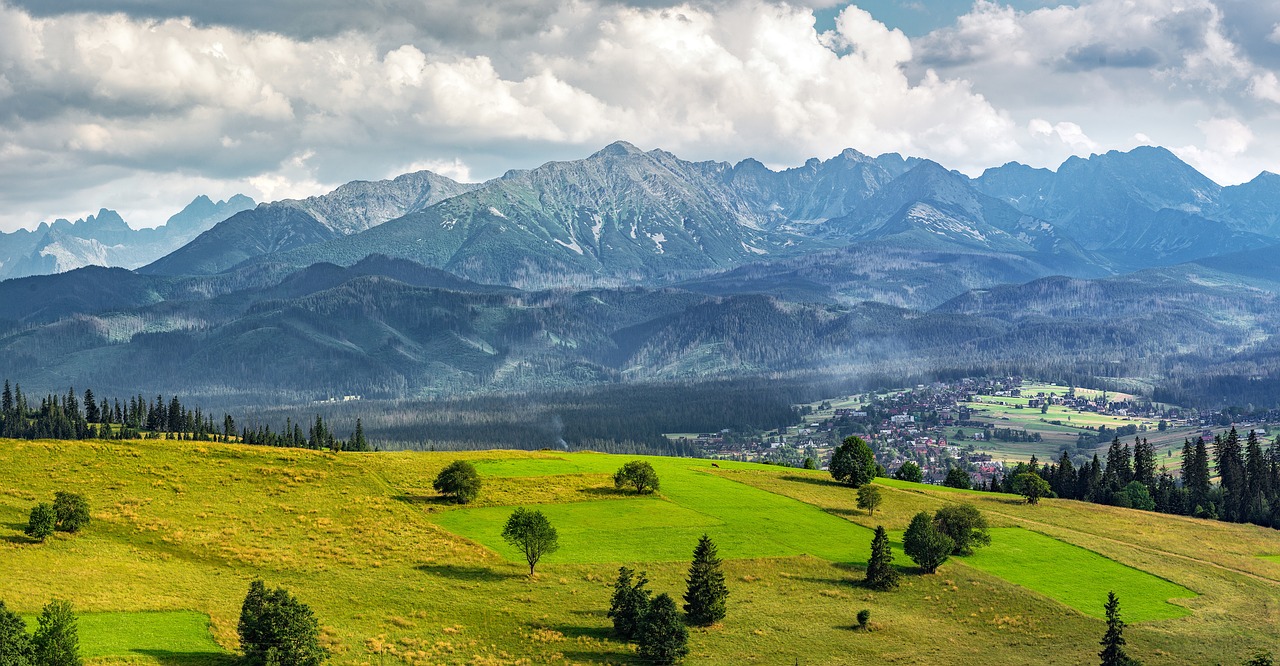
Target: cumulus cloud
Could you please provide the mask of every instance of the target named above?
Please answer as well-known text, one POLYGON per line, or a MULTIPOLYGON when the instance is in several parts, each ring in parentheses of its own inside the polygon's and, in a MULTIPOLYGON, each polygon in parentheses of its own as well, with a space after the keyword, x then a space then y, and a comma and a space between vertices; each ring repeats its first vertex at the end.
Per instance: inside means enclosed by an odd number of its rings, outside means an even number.
MULTIPOLYGON (((1017 156, 1014 124, 963 81, 926 72, 912 80, 903 69, 913 56, 911 41, 854 6, 842 10, 832 31, 817 33, 812 12, 805 7, 739 0, 654 7, 570 2, 554 9, 555 19, 495 42, 486 53, 442 47, 427 36, 389 47, 381 33, 316 31, 308 36, 246 30, 227 23, 165 17, 158 3, 142 14, 60 13, 36 16, 21 8, 0 6, 0 70, 19 95, 0 130, 0 187, 21 188, 33 200, 52 195, 41 183, 60 183, 64 200, 126 175, 182 173, 225 182, 263 200, 295 195, 386 172, 390 165, 442 164, 455 175, 485 177, 552 157, 577 156, 619 137, 696 158, 756 157, 771 163, 797 163, 811 156, 833 154, 845 146, 922 155, 971 169, 1017 156)), ((128 191, 116 199, 82 204, 130 207, 128 191)), ((35 223, 6 209, 1 224, 35 223)), ((463 13, 474 18, 488 11, 484 2, 463 13)))
MULTIPOLYGON (((1134 142, 1182 146, 1180 154, 1194 156, 1209 176, 1223 182, 1239 182, 1261 163, 1280 161, 1280 152, 1268 147, 1269 156, 1254 154, 1263 141, 1252 141, 1236 152, 1206 143, 1224 138, 1224 114, 1258 129, 1280 101, 1280 86, 1262 54, 1267 33, 1258 34, 1258 25, 1269 31, 1277 20, 1264 18, 1280 11, 1239 0, 1084 0, 1078 4, 1023 11, 989 0, 979 0, 970 12, 951 25, 915 41, 916 58, 908 67, 933 70, 952 79, 970 80, 996 106, 1016 115, 1027 114, 1032 142, 1024 144, 1024 160, 1039 166, 1054 166, 1065 154, 1133 146, 1134 142), (1048 115, 1059 119, 1053 123, 1042 119, 1048 115)), ((1274 121, 1265 123, 1267 145, 1277 139, 1274 121)))
POLYGON ((1228 159, 1255 166, 1280 139, 1259 117, 1280 103, 1280 86, 1262 48, 1280 20, 1242 0, 1096 0, 1027 12, 984 0, 946 29, 913 40, 854 5, 843 8, 829 31, 817 31, 812 7, 833 5, 833 0, 782 3, 776 0, 440 0, 221 2, 176 0, 0 0, 0 229, 111 205, 133 222, 158 222, 200 190, 219 198, 241 190, 260 200, 311 195, 349 181, 426 168, 463 180, 479 180, 553 159, 580 157, 617 138, 695 159, 755 158, 780 166, 834 154, 844 147, 928 157, 970 173, 1013 159, 1050 167, 1069 156, 1152 141, 1180 147, 1224 179, 1228 159), (1235 120, 1252 133, 1244 144, 1223 119, 1235 120))

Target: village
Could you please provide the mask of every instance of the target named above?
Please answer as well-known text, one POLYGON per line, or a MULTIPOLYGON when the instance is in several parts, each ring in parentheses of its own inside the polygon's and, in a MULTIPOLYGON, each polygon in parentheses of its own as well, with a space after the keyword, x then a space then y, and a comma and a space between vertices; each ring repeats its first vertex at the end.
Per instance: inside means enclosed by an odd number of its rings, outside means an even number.
POLYGON ((797 407, 797 423, 785 429, 753 433, 725 431, 682 436, 678 439, 694 446, 707 457, 800 467, 808 465, 824 469, 835 447, 847 436, 858 435, 868 442, 888 476, 910 460, 920 466, 926 483, 941 483, 951 468, 959 467, 969 473, 972 481, 983 483, 1003 474, 1006 467, 1037 456, 1041 462, 1057 458, 1065 449, 1072 458, 1085 459, 1115 438, 1150 437, 1167 458, 1186 438, 1211 437, 1217 429, 1234 425, 1266 435, 1265 423, 1280 421, 1280 414, 1263 414, 1244 421, 1224 412, 1203 412, 1147 401, 1131 394, 1034 382, 1018 377, 967 379, 839 397, 797 407))

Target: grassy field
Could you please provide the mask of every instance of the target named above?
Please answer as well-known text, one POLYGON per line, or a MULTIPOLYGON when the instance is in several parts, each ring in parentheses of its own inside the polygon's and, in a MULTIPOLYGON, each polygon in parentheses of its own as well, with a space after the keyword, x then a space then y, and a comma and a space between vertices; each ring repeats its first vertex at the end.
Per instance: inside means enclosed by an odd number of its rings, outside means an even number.
POLYGON ((992 544, 963 559, 964 563, 1041 593, 1089 615, 1105 617, 1097 600, 1106 597, 1108 591, 1114 591, 1124 599, 1125 616, 1130 622, 1181 617, 1191 613, 1187 608, 1170 604, 1170 599, 1195 597, 1195 593, 1186 588, 1155 577, 1146 572, 1120 564, 1088 550, 1030 530, 1015 528, 998 528, 992 531, 992 544))
MULTIPOLYGON (((711 461, 654 457, 654 465, 662 482, 662 497, 615 495, 630 498, 549 505, 541 508, 561 534, 562 549, 548 556, 547 562, 686 561, 700 535, 707 532, 715 540, 723 556, 737 558, 781 557, 809 554, 834 562, 865 562, 872 534, 862 527, 810 505, 706 473, 711 461)), ((441 514, 437 521, 442 527, 489 547, 510 560, 517 552, 501 540, 500 533, 511 508, 505 507, 454 510, 441 514)), ((618 457, 582 453, 559 460, 526 460, 479 464, 482 475, 492 477, 535 476, 542 472, 561 474, 571 470, 587 474, 614 471, 621 463, 618 457)), ((742 466, 725 462, 720 469, 742 466)))
POLYGON ((335 664, 502 664, 635 663, 633 648, 610 638, 604 614, 618 564, 647 569, 654 590, 680 596, 692 542, 704 529, 721 543, 730 590, 729 615, 719 627, 691 632, 689 664, 790 664, 1077 664, 1092 661, 1103 626, 1089 600, 1107 583, 1121 588, 1130 648, 1148 664, 1239 663, 1256 649, 1280 643, 1280 564, 1258 556, 1280 553, 1280 532, 1057 500, 1030 507, 1003 496, 884 481, 885 503, 873 518, 854 507, 854 494, 818 473, 764 466, 653 458, 664 485, 657 497, 635 498, 614 491, 608 474, 631 457, 510 452, 338 454, 179 442, 93 443, 0 441, 0 600, 29 615, 53 597, 69 598, 82 614, 83 644, 93 664, 230 664, 240 603, 252 578, 284 586, 314 608, 335 664), (934 575, 919 576, 896 548, 906 578, 897 592, 875 593, 856 587, 872 526, 902 531, 913 513, 957 501, 973 502, 1000 529, 989 552, 951 560, 934 575), (494 538, 493 529, 511 505, 539 503, 563 533, 564 548, 531 579, 494 538), (84 532, 34 544, 20 534, 29 507, 63 489, 86 494, 95 520, 84 532), (476 507, 459 509, 441 502, 429 489, 436 472, 458 457, 476 460, 486 483, 476 507), (1026 537, 1054 556, 1010 566, 1026 537), (853 615, 870 608, 877 632, 852 632, 853 615), (1100 566, 1127 571, 1109 583, 1089 579, 1100 566))
MULTIPOLYGON (((225 655, 225 650, 214 641, 210 633, 210 620, 206 614, 189 611, 170 611, 166 612, 123 612, 85 613, 79 615, 77 625, 82 648, 82 656, 87 658, 134 655, 164 658, 176 655, 198 655, 202 657, 216 657, 225 655)), ((24 619, 33 632, 36 626, 36 615, 25 615, 24 619)))

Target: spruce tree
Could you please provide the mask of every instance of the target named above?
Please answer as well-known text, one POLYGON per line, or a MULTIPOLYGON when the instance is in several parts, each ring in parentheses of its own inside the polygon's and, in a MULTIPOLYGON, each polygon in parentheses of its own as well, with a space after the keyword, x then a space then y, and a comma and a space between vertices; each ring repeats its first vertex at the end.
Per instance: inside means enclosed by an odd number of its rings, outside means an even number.
POLYGON ((1101 666, 1136 666, 1141 663, 1127 656, 1124 647, 1126 643, 1123 633, 1125 623, 1120 619, 1119 600, 1115 593, 1112 591, 1108 593, 1108 599, 1104 607, 1106 615, 1107 629, 1101 642, 1103 649, 1099 654, 1101 661, 1101 666))
POLYGON ((871 589, 886 591, 896 588, 899 583, 899 575, 897 571, 892 565, 893 557, 887 534, 883 526, 877 526, 871 545, 871 553, 868 563, 864 584, 871 589))
POLYGON ((636 636, 638 656, 646 662, 665 666, 676 663, 687 655, 688 630, 680 619, 674 600, 668 595, 664 593, 654 598, 643 618, 636 636))
POLYGON ((641 623, 650 603, 650 591, 645 587, 648 583, 646 574, 642 571, 636 576, 634 571, 624 566, 620 568, 609 610, 607 615, 613 622, 615 635, 625 640, 633 640, 639 631, 641 623))
POLYGON ((1156 476, 1156 461, 1154 448, 1145 438, 1139 439, 1135 438, 1133 464, 1133 480, 1137 481, 1150 488, 1155 484, 1156 476))
POLYGON ((684 596, 684 610, 691 625, 698 626, 708 626, 723 619, 726 614, 726 600, 728 593, 716 546, 705 533, 695 548, 687 582, 687 590, 684 596))
POLYGON ((1234 426, 1225 438, 1220 437, 1216 439, 1217 444, 1215 454, 1221 487, 1223 492, 1223 504, 1221 512, 1221 519, 1234 522, 1241 522, 1246 508, 1246 500, 1247 480, 1239 435, 1234 426))

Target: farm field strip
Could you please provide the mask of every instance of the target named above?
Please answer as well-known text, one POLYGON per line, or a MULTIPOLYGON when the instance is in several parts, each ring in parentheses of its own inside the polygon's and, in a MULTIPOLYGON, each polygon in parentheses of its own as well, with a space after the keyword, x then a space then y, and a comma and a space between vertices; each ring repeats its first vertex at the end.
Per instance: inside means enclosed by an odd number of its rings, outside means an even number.
POLYGON ((1120 563, 1094 552, 1034 531, 1020 528, 992 528, 992 544, 960 559, 964 563, 1045 595, 1091 616, 1103 618, 1101 599, 1105 599, 1108 591, 1116 590, 1123 596, 1126 621, 1135 622, 1183 617, 1192 613, 1187 608, 1169 603, 1170 599, 1191 598, 1197 596, 1195 592, 1141 570, 1120 563))
MULTIPOLYGON (((210 631, 210 618, 203 613, 191 611, 148 611, 144 612, 112 612, 82 613, 77 616, 77 624, 83 657, 89 658, 140 655, 201 655, 210 656, 228 654, 214 641, 210 631)), ((23 615, 31 631, 35 629, 37 615, 23 615)))
MULTIPOLYGON (((690 459, 645 458, 656 468, 662 483, 661 498, 649 496, 557 504, 536 504, 561 534, 561 549, 547 556, 547 562, 600 562, 679 561, 688 558, 698 537, 705 532, 716 540, 722 556, 732 558, 782 557, 809 554, 832 562, 861 563, 869 556, 870 531, 805 503, 701 471, 710 468, 711 461, 690 459)), ((614 470, 629 458, 594 454, 570 454, 562 458, 477 463, 483 478, 528 476, 543 472, 550 474, 597 473, 614 470)), ((490 548, 508 559, 519 559, 515 550, 501 540, 500 533, 512 507, 486 507, 449 510, 432 517, 438 525, 490 548)))

